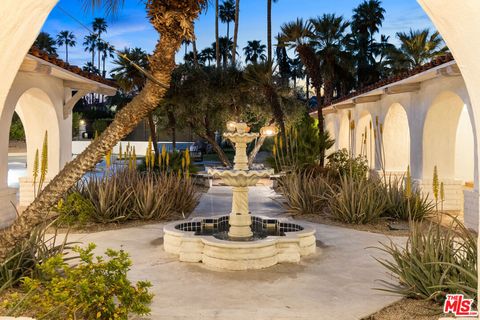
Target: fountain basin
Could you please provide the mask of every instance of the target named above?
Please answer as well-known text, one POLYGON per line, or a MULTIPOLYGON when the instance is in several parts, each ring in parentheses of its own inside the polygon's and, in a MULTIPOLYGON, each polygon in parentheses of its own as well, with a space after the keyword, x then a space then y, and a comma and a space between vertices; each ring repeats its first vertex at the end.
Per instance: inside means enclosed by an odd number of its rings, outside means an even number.
POLYGON ((279 263, 291 262, 298 263, 302 256, 306 256, 316 252, 315 230, 283 218, 275 219, 267 217, 252 216, 252 229, 254 236, 250 239, 242 241, 225 240, 218 234, 225 234, 229 226, 228 221, 230 216, 217 216, 209 218, 195 218, 190 220, 168 224, 164 228, 164 248, 166 252, 178 255, 180 261, 189 262, 201 262, 209 266, 221 269, 239 271, 237 270, 263 269, 279 263))
POLYGON ((234 187, 240 187, 255 186, 260 178, 267 178, 272 174, 272 170, 265 169, 261 170, 250 170, 246 171, 242 170, 215 169, 208 169, 208 173, 214 177, 220 178, 228 185, 234 187))

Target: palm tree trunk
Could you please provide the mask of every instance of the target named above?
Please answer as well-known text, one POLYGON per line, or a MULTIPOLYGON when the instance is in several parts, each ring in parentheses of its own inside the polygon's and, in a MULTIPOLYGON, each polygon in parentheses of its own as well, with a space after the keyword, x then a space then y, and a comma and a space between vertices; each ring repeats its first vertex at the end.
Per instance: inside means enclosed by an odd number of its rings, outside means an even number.
POLYGON ((236 0, 236 9, 234 27, 234 36, 232 48, 232 65, 234 65, 235 67, 236 61, 236 50, 238 38, 239 19, 240 9, 240 0, 236 0))
POLYGON ((219 70, 220 66, 220 59, 221 59, 220 55, 219 36, 219 0, 215 0, 215 29, 216 45, 216 49, 215 47, 216 53, 216 61, 217 67, 219 70))
POLYGON ((66 63, 68 63, 68 45, 64 46, 66 47, 66 63))
POLYGON ((154 121, 152 112, 150 112, 147 117, 148 119, 150 134, 154 150, 155 155, 155 159, 158 159, 160 154, 159 152, 158 145, 158 140, 156 132, 156 126, 154 121))
POLYGON ((272 35, 271 24, 272 4, 272 0, 267 0, 267 43, 268 61, 269 63, 272 62, 272 35))
POLYGON ((309 94, 310 78, 307 74, 306 77, 306 94, 307 104, 310 98, 309 94))
MULTIPOLYGON (((320 86, 315 86, 315 90, 317 97, 317 106, 318 114, 317 112, 318 120, 318 125, 319 135, 322 139, 323 138, 324 134, 324 122, 323 109, 321 105, 320 98, 321 90, 320 86)), ((319 153, 320 163, 320 167, 324 167, 325 157, 325 152, 324 148, 320 148, 319 153)))
POLYGON ((175 115, 172 110, 171 112, 170 105, 167 109, 168 126, 170 130, 171 134, 172 150, 173 151, 177 150, 176 149, 176 120, 175 115))
MULTIPOLYGON (((229 37, 229 28, 230 22, 227 22, 227 40, 231 39, 229 37)), ((228 41, 227 42, 228 44, 228 41)))
POLYGON ((175 66, 175 55, 178 50, 185 35, 191 33, 191 24, 200 12, 202 1, 177 2, 168 0, 147 4, 152 23, 161 36, 150 59, 151 76, 157 81, 147 80, 145 87, 134 99, 118 112, 110 126, 77 157, 67 164, 27 208, 14 222, 11 226, 0 232, 0 262, 5 260, 7 256, 16 246, 19 242, 28 239, 31 229, 51 216, 51 210, 69 189, 101 160, 103 156, 138 125, 141 120, 157 107, 167 89, 166 85, 160 86, 157 82, 164 84, 170 82, 172 72, 175 66))

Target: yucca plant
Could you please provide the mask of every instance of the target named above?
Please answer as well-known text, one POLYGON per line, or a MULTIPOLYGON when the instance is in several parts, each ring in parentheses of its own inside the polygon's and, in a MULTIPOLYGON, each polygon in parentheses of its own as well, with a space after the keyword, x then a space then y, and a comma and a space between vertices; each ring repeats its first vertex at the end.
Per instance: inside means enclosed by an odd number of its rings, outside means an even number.
POLYGON ((378 249, 390 255, 390 259, 376 259, 396 278, 395 282, 381 282, 386 286, 380 290, 396 293, 412 298, 433 300, 443 304, 446 294, 458 293, 475 300, 477 306, 477 287, 478 283, 477 272, 477 243, 476 236, 469 231, 453 216, 453 221, 447 229, 436 223, 431 223, 426 231, 421 224, 412 222, 410 227, 411 233, 404 248, 394 243, 384 244, 378 249))
POLYGON ((133 211, 136 216, 135 218, 143 220, 158 219, 163 219, 168 217, 172 213, 174 204, 172 196, 168 197, 176 190, 170 190, 161 185, 157 176, 150 173, 146 173, 141 176, 136 182, 133 187, 133 211))
POLYGON ((92 219, 100 223, 121 222, 129 219, 132 213, 131 208, 131 197, 133 193, 131 185, 133 175, 128 175, 129 179, 125 179, 125 176, 129 173, 126 171, 118 171, 113 174, 107 174, 102 177, 92 177, 87 181, 84 184, 82 189, 92 203, 95 210, 92 214, 92 219))
POLYGON ((387 206, 384 215, 390 217, 407 221, 411 220, 420 221, 427 217, 432 215, 434 210, 435 205, 429 200, 427 196, 422 193, 420 189, 413 185, 409 176, 409 171, 406 179, 389 177, 384 184, 384 193, 387 200, 387 206))
POLYGON ((359 177, 350 173, 340 177, 340 181, 338 185, 330 186, 327 194, 330 211, 333 218, 342 222, 352 224, 365 224, 378 220, 384 211, 387 205, 387 201, 383 194, 381 183, 377 180, 364 177, 359 177))
POLYGON ((328 188, 329 181, 320 175, 316 175, 312 172, 293 172, 282 177, 279 181, 280 189, 286 200, 286 206, 287 210, 291 215, 308 214, 317 214, 321 213, 325 205, 326 195, 328 188))

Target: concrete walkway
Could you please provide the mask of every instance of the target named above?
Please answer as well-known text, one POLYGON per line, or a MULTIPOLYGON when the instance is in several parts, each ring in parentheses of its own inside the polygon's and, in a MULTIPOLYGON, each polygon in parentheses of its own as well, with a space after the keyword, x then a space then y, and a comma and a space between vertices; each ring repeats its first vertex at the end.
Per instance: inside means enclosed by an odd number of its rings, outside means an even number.
MULTIPOLYGON (((360 319, 399 299, 395 296, 371 289, 380 286, 379 279, 388 280, 385 270, 371 257, 384 257, 380 251, 367 248, 389 240, 382 235, 323 225, 311 224, 317 231, 319 253, 305 259, 299 264, 282 264, 260 271, 228 272, 212 270, 201 264, 179 263, 175 257, 164 252, 162 246, 162 223, 120 230, 71 235, 69 239, 97 243, 99 253, 107 248, 123 249, 131 254, 134 265, 129 275, 132 280, 148 280, 152 282, 155 296, 150 319, 253 320, 301 320, 360 319)), ((194 214, 220 214, 229 212, 231 194, 226 187, 212 187, 202 198, 194 214)), ((277 196, 267 187, 256 187, 251 189, 251 212, 269 215, 277 215, 282 213, 280 205, 273 200, 277 196)), ((404 242, 405 238, 394 238, 395 242, 404 242)))

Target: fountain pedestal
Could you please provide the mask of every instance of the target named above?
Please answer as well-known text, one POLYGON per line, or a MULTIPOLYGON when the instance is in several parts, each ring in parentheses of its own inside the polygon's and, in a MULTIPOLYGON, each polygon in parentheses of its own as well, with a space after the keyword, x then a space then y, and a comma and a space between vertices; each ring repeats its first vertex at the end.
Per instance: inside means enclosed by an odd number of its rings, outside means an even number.
POLYGON ((232 201, 232 211, 230 214, 229 222, 230 228, 228 234, 232 239, 239 238, 248 238, 253 236, 253 233, 251 229, 251 217, 249 213, 248 198, 248 187, 232 187, 233 194, 232 201))

